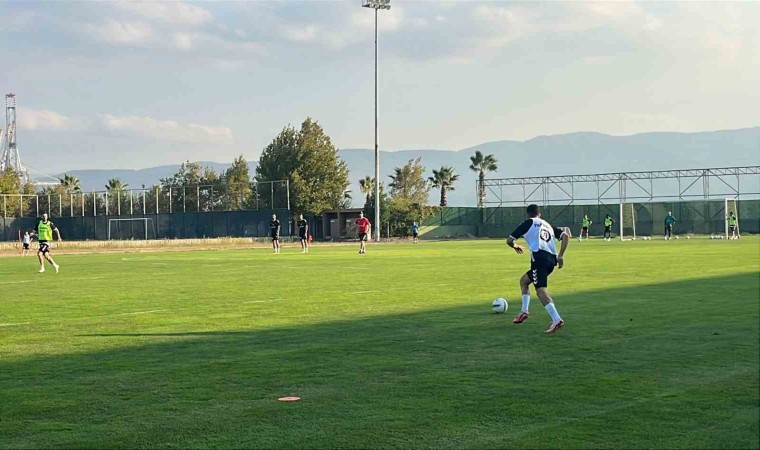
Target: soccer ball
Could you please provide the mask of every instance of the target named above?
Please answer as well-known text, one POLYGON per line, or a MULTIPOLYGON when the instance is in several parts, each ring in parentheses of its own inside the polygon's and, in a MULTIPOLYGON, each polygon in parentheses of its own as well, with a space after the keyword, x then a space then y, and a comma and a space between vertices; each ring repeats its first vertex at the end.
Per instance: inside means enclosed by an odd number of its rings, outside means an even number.
POLYGON ((678 240, 679 238, 679 236, 675 236, 675 239, 678 240))
POLYGON ((506 300, 502 298, 498 298, 493 301, 492 305, 492 309, 494 313, 499 314, 505 313, 508 309, 508 305, 506 300))

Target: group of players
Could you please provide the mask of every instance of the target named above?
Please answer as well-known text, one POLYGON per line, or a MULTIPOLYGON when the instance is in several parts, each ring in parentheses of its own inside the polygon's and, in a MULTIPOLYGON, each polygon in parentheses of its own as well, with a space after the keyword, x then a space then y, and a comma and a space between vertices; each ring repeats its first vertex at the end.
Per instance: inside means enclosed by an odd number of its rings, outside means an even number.
MULTIPOLYGON (((664 240, 670 240, 673 235, 673 230, 676 220, 670 210, 664 220, 664 240)), ((738 226, 738 221, 733 211, 726 218, 728 223, 729 233, 729 239, 739 239, 738 226)), ((612 226, 616 223, 615 222, 608 213, 604 219, 604 241, 611 241, 612 226)), ((579 241, 582 241, 584 236, 589 240, 589 228, 593 222, 589 219, 588 215, 584 215, 579 234, 579 241)))
MULTIPOLYGON (((549 334, 554 333, 566 324, 559 314, 552 298, 548 291, 548 279, 556 267, 560 270, 564 265, 564 256, 571 238, 570 230, 557 228, 541 218, 540 208, 534 203, 526 208, 528 219, 519 225, 507 238, 507 245, 518 254, 524 254, 526 249, 515 243, 517 239, 524 238, 531 256, 530 269, 519 278, 522 305, 520 313, 513 319, 513 323, 520 324, 530 317, 530 284, 534 286, 535 292, 551 319, 550 327, 544 332, 549 334), (561 244, 558 250, 554 240, 559 240, 561 244)), ((49 244, 55 237, 57 241, 61 241, 60 231, 49 219, 45 212, 33 231, 25 233, 23 240, 25 254, 27 253, 32 236, 36 235, 39 242, 39 248, 37 254, 40 265, 39 273, 45 272, 45 259, 58 274, 59 268, 50 254, 49 244)), ((361 211, 359 218, 355 220, 360 244, 359 254, 366 254, 366 243, 371 230, 371 224, 361 211)), ((301 213, 296 222, 302 253, 308 253, 311 238, 308 223, 301 213)), ((274 253, 280 253, 280 243, 281 223, 273 213, 270 223, 270 232, 274 253)), ((675 219, 670 211, 664 221, 665 229, 665 239, 670 239, 675 219)), ((732 238, 738 238, 738 227, 735 215, 732 211, 727 218, 732 238)), ((615 221, 607 214, 604 220, 605 230, 605 240, 611 240, 611 228, 615 221)), ((592 221, 584 214, 579 240, 585 235, 588 240, 588 231, 592 221)), ((413 243, 418 243, 419 225, 415 222, 412 227, 413 243)))

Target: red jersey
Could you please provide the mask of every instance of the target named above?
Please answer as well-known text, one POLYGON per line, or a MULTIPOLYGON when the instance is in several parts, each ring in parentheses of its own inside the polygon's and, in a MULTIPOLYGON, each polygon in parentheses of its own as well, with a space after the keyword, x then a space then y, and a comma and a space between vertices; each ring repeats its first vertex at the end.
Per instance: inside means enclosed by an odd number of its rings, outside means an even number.
POLYGON ((355 221, 355 224, 359 226, 358 232, 362 234, 366 234, 367 233, 367 229, 370 225, 370 221, 366 218, 360 218, 355 221))

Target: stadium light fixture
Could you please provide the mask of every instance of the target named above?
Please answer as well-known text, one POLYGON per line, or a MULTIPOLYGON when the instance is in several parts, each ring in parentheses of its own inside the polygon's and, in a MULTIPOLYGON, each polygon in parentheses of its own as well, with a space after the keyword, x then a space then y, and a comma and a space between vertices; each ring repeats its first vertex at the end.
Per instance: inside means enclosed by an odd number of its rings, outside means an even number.
POLYGON ((374 140, 375 162, 375 180, 374 184, 375 192, 374 237, 375 241, 380 242, 380 181, 378 131, 378 10, 390 10, 390 0, 363 0, 362 7, 374 9, 375 17, 374 42, 374 48, 375 52, 374 59, 374 122, 374 140))

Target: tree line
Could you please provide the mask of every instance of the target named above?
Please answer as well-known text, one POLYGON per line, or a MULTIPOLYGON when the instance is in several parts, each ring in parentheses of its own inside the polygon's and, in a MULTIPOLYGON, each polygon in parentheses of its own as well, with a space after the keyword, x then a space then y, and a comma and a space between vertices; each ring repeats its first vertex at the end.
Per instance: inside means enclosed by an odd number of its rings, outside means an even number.
MULTIPOLYGON (((188 161, 182 164, 176 173, 151 186, 140 186, 144 191, 141 195, 129 197, 129 208, 133 210, 190 211, 237 210, 283 207, 289 202, 291 210, 308 215, 317 215, 326 210, 350 208, 353 202, 347 165, 340 157, 337 149, 320 124, 311 118, 306 118, 298 128, 288 125, 264 148, 254 174, 250 173, 249 165, 243 155, 238 156, 227 170, 218 173, 212 168, 188 161)), ((426 178, 421 158, 410 160, 403 166, 394 168, 387 184, 380 183, 381 229, 390 229, 392 234, 404 233, 412 222, 421 222, 436 212, 436 208, 448 206, 448 192, 453 191, 459 178, 452 167, 444 166, 432 170, 432 175, 426 178), (429 205, 429 192, 437 189, 439 196, 436 207, 429 205)), ((66 173, 57 185, 37 190, 32 183, 22 184, 12 171, 0 175, 0 194, 37 194, 43 196, 57 195, 62 198, 82 193, 80 180, 66 173)), ((93 196, 77 207, 103 211, 106 207, 114 214, 123 207, 122 193, 130 190, 130 186, 118 178, 111 178, 104 187, 109 196, 93 196)), ((477 151, 470 158, 470 169, 478 174, 478 206, 482 208, 485 198, 485 174, 497 170, 496 157, 477 151)), ((365 212, 369 218, 374 218, 374 177, 366 176, 359 182, 365 212)))

